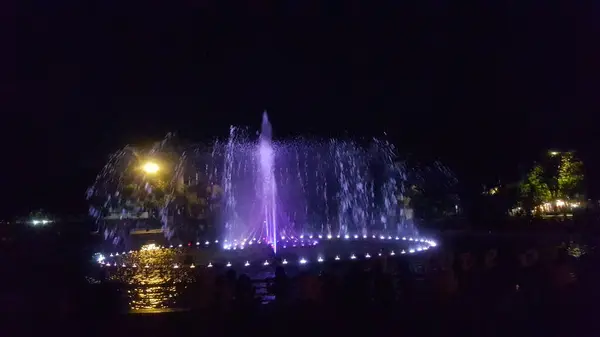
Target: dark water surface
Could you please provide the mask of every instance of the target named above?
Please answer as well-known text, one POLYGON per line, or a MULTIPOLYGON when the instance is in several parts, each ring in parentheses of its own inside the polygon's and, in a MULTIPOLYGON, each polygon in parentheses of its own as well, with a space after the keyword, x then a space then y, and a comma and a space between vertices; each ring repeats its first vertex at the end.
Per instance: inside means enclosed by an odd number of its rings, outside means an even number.
MULTIPOLYGON (((215 264, 213 268, 200 265, 191 268, 189 250, 185 247, 179 249, 166 249, 135 252, 119 258, 119 267, 100 267, 94 264, 98 276, 96 279, 114 284, 120 291, 123 310, 131 312, 161 312, 173 310, 186 310, 194 306, 194 302, 210 302, 215 290, 214 283, 229 270, 233 269, 239 274, 247 274, 253 281, 257 300, 262 303, 270 303, 274 297, 269 290, 269 285, 274 275, 274 266, 263 266, 258 263, 244 269, 238 260, 236 268, 228 268, 222 264, 215 264), (120 267, 120 263, 126 263, 127 268, 120 267)), ((386 257, 387 264, 394 264, 403 259, 410 270, 410 277, 416 280, 423 278, 428 268, 428 259, 436 255, 453 254, 457 260, 461 254, 471 253, 480 264, 486 251, 492 249, 498 250, 500 263, 511 266, 519 264, 519 255, 531 249, 538 251, 537 255, 543 255, 552 250, 562 250, 571 256, 571 263, 576 265, 579 256, 595 253, 595 244, 593 240, 562 233, 547 233, 543 235, 534 235, 526 233, 499 233, 482 232, 478 233, 445 233, 436 250, 414 256, 386 257)), ((293 265, 285 266, 287 274, 292 277, 301 272, 317 275, 322 271, 341 270, 348 269, 353 262, 349 261, 333 262, 303 266, 293 265)), ((511 267, 507 270, 516 269, 511 267)))

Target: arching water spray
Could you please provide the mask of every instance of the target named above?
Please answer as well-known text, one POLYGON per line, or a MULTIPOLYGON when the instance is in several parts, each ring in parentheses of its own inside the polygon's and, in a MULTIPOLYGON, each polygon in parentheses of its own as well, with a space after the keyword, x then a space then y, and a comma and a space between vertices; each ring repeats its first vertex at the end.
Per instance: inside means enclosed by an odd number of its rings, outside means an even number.
POLYGON ((151 226, 161 220, 166 238, 177 240, 186 237, 189 226, 200 226, 197 220, 204 217, 212 235, 225 244, 250 240, 267 241, 277 251, 277 239, 306 235, 322 236, 413 235, 417 234, 410 197, 415 187, 432 195, 439 195, 458 183, 451 173, 444 165, 421 165, 398 158, 395 147, 384 140, 372 140, 370 148, 351 140, 330 139, 320 140, 300 138, 275 142, 272 138, 272 128, 266 112, 263 117, 258 140, 243 128, 231 127, 227 141, 217 141, 208 147, 195 144, 182 147, 170 136, 150 149, 127 147, 112 155, 87 193, 91 215, 110 232, 106 239, 116 238, 134 223, 151 226), (149 176, 140 171, 139 166, 147 158, 154 158, 163 165, 159 176, 149 176), (202 203, 190 204, 187 196, 193 192, 202 203))

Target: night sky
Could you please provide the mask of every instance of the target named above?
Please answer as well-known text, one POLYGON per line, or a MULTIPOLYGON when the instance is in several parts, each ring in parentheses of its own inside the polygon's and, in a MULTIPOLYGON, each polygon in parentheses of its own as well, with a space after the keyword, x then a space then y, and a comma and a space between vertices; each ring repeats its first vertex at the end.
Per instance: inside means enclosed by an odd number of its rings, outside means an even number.
POLYGON ((598 194, 600 166, 594 157, 600 137, 595 116, 600 110, 600 32, 599 7, 584 7, 583 2, 453 1, 260 1, 232 2, 188 1, 179 5, 155 1, 35 1, 17 14, 16 85, 6 92, 16 92, 19 101, 5 111, 3 133, 2 216, 19 215, 40 207, 61 213, 85 213, 84 193, 110 153, 129 143, 141 144, 160 139, 169 131, 177 131, 186 138, 202 141, 226 135, 231 124, 259 127, 262 110, 268 110, 277 138, 300 134, 366 136, 380 136, 385 132, 401 149, 429 158, 438 157, 454 169, 467 192, 480 191, 481 183, 514 178, 522 164, 527 164, 546 148, 577 149, 589 168, 590 192, 598 194))

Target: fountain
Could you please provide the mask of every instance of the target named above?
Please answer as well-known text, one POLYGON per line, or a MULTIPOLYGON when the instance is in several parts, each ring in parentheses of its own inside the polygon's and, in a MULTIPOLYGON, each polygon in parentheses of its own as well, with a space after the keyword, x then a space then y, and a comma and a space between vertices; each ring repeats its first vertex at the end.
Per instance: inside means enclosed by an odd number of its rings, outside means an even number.
POLYGON ((224 248, 229 249, 244 248, 258 242, 269 244, 276 254, 279 248, 296 245, 314 246, 320 238, 355 238, 417 236, 417 230, 404 204, 399 202, 403 197, 405 174, 403 166, 395 162, 394 147, 387 142, 375 140, 366 146, 350 141, 331 139, 324 141, 300 139, 276 142, 272 138, 272 127, 265 111, 257 141, 242 130, 231 128, 228 142, 215 144, 205 172, 223 186, 224 208, 222 214, 224 233, 224 248))
MULTIPOLYGON (((412 211, 407 205, 404 195, 409 175, 418 176, 397 160, 395 148, 388 142, 376 139, 366 143, 337 139, 318 140, 301 138, 282 141, 274 140, 272 127, 266 112, 262 116, 261 128, 257 137, 243 129, 231 127, 227 141, 217 141, 209 147, 191 145, 184 148, 171 144, 171 136, 148 151, 127 147, 112 157, 88 192, 88 198, 99 200, 96 204, 109 209, 117 224, 130 217, 134 223, 146 218, 130 214, 147 212, 147 206, 132 204, 130 195, 151 205, 159 204, 159 209, 146 220, 159 219, 166 237, 170 240, 182 223, 186 222, 180 195, 195 185, 197 191, 210 190, 209 196, 202 196, 210 206, 217 234, 200 240, 217 244, 229 252, 234 251, 241 257, 249 257, 254 247, 270 247, 270 253, 291 258, 286 252, 310 249, 322 260, 328 255, 337 256, 343 251, 351 252, 354 260, 357 256, 369 257, 382 254, 380 248, 385 246, 390 255, 427 250, 434 242, 420 237, 413 220, 412 211), (144 158, 157 159, 162 169, 149 177, 146 171, 132 170, 144 158), (160 178, 161 196, 158 200, 154 192, 160 178), (134 191, 127 191, 127 186, 136 186, 134 191)), ((100 207, 92 207, 90 212, 102 220, 100 207)), ((111 228, 113 237, 118 238, 120 224, 111 228)), ((197 247, 209 247, 207 242, 203 245, 196 243, 197 247)))
POLYGON ((271 142, 272 134, 272 129, 266 111, 263 114, 260 137, 258 148, 258 155, 260 163, 260 184, 262 188, 262 204, 264 212, 264 221, 266 237, 268 241, 272 246, 275 253, 277 252, 277 226, 276 213, 277 209, 276 205, 277 191, 277 187, 274 174, 274 154, 271 142))

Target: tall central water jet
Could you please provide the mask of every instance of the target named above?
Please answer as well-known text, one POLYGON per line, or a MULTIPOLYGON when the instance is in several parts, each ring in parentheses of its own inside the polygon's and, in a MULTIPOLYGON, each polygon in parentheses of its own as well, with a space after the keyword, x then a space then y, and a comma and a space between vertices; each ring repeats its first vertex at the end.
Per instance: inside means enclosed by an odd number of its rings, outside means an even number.
POLYGON ((384 141, 375 140, 368 146, 349 140, 329 139, 325 141, 302 138, 290 140, 274 141, 269 117, 264 113, 258 138, 240 128, 232 128, 227 142, 216 143, 210 155, 204 156, 198 155, 193 163, 192 172, 199 167, 204 167, 204 175, 222 187, 222 195, 213 202, 213 209, 223 230, 224 246, 233 245, 239 242, 249 246, 255 242, 268 242, 278 254, 283 246, 282 240, 319 236, 396 236, 413 235, 417 232, 412 219, 403 210, 408 206, 397 201, 402 199, 406 179, 404 166, 396 163, 394 147, 384 141))
POLYGON ((265 111, 262 118, 261 130, 258 147, 258 157, 260 164, 260 183, 262 186, 262 204, 264 212, 264 218, 263 222, 267 240, 271 243, 275 254, 277 251, 277 234, 276 211, 276 204, 277 190, 274 172, 274 153, 272 143, 272 128, 265 111))

